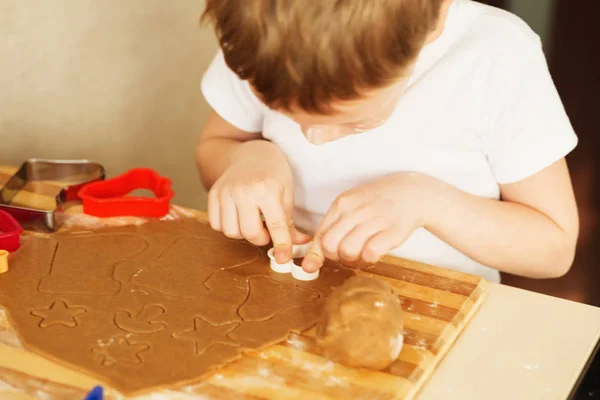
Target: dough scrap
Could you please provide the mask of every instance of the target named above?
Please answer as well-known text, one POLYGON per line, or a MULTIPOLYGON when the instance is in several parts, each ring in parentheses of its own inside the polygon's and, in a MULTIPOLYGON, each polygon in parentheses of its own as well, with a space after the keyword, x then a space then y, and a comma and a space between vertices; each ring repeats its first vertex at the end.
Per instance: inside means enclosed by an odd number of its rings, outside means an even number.
POLYGON ((326 303, 324 312, 317 327, 317 342, 329 359, 346 365, 350 367, 380 370, 387 368, 399 356, 403 342, 403 333, 402 310, 401 302, 390 286, 383 281, 367 276, 354 276, 345 281, 329 298, 326 303))

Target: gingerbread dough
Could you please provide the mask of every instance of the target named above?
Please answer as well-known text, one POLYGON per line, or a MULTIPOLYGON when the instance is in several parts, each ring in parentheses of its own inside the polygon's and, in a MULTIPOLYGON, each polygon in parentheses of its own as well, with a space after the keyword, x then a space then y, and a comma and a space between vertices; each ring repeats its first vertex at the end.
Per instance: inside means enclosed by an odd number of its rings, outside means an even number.
POLYGON ((317 329, 317 337, 318 345, 322 347, 325 355, 333 361, 341 363, 351 367, 380 370, 386 368, 399 356, 403 342, 402 307, 398 297, 387 283, 368 276, 355 276, 350 278, 335 291, 326 302, 325 309, 317 329))
POLYGON ((0 307, 4 307, 26 348, 74 369, 83 371, 127 395, 190 383, 199 380, 217 368, 235 360, 246 350, 260 349, 285 340, 290 332, 301 332, 313 326, 321 315, 326 297, 355 272, 328 261, 317 280, 308 282, 295 281, 291 276, 271 271, 265 250, 241 241, 233 241, 212 230, 207 223, 194 220, 151 222, 143 225, 108 229, 97 233, 57 234, 47 238, 24 236, 21 249, 12 256, 10 270, 0 276, 0 307))

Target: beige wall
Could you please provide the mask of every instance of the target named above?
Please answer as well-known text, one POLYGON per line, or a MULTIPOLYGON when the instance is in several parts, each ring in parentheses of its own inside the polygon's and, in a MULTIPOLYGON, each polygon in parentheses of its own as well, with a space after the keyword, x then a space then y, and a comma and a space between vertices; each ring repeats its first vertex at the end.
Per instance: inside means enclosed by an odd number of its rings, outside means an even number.
POLYGON ((51 0, 43 1, 1 0, 0 5, 0 164, 17 164, 28 157, 62 158, 90 158, 103 162, 112 176, 133 167, 148 166, 173 179, 177 203, 198 208, 205 208, 205 194, 202 190, 194 164, 194 148, 197 137, 208 110, 199 90, 200 77, 216 51, 216 42, 210 28, 201 28, 198 21, 203 5, 202 0, 51 0))

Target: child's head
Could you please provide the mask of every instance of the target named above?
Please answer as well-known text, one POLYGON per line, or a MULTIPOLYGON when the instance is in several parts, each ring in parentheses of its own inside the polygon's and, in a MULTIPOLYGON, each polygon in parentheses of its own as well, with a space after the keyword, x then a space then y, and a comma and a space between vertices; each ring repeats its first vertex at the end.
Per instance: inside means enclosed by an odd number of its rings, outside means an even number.
POLYGON ((436 29, 442 5, 449 0, 207 0, 204 16, 214 22, 226 62, 241 79, 248 80, 258 97, 269 107, 285 113, 305 128, 326 125, 345 127, 357 132, 371 129, 386 120, 391 114, 420 51, 430 36, 436 29))

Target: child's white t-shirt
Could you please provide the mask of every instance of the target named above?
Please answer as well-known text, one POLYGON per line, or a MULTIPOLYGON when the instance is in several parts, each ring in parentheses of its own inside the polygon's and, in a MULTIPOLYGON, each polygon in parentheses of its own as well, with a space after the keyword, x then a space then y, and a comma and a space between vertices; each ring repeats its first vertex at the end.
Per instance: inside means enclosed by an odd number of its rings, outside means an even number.
MULTIPOLYGON (((468 0, 454 0, 448 14, 445 29, 441 36, 422 50, 408 87, 391 118, 383 125, 369 132, 352 135, 321 145, 313 145, 307 141, 298 124, 281 114, 268 108, 255 97, 246 81, 240 80, 227 66, 221 53, 217 55, 202 79, 202 91, 210 106, 226 121, 247 132, 254 132, 275 143, 288 159, 295 178, 295 223, 303 230, 313 233, 336 197, 354 187, 390 173, 409 171, 430 175, 474 195, 492 199, 500 199, 499 184, 514 183, 535 174, 568 154, 577 145, 577 139, 550 76, 539 38, 521 19, 507 12, 468 0)), ((496 282, 501 278, 499 272, 473 260, 424 229, 417 229, 404 244, 390 253, 400 257, 479 275, 496 282)))

